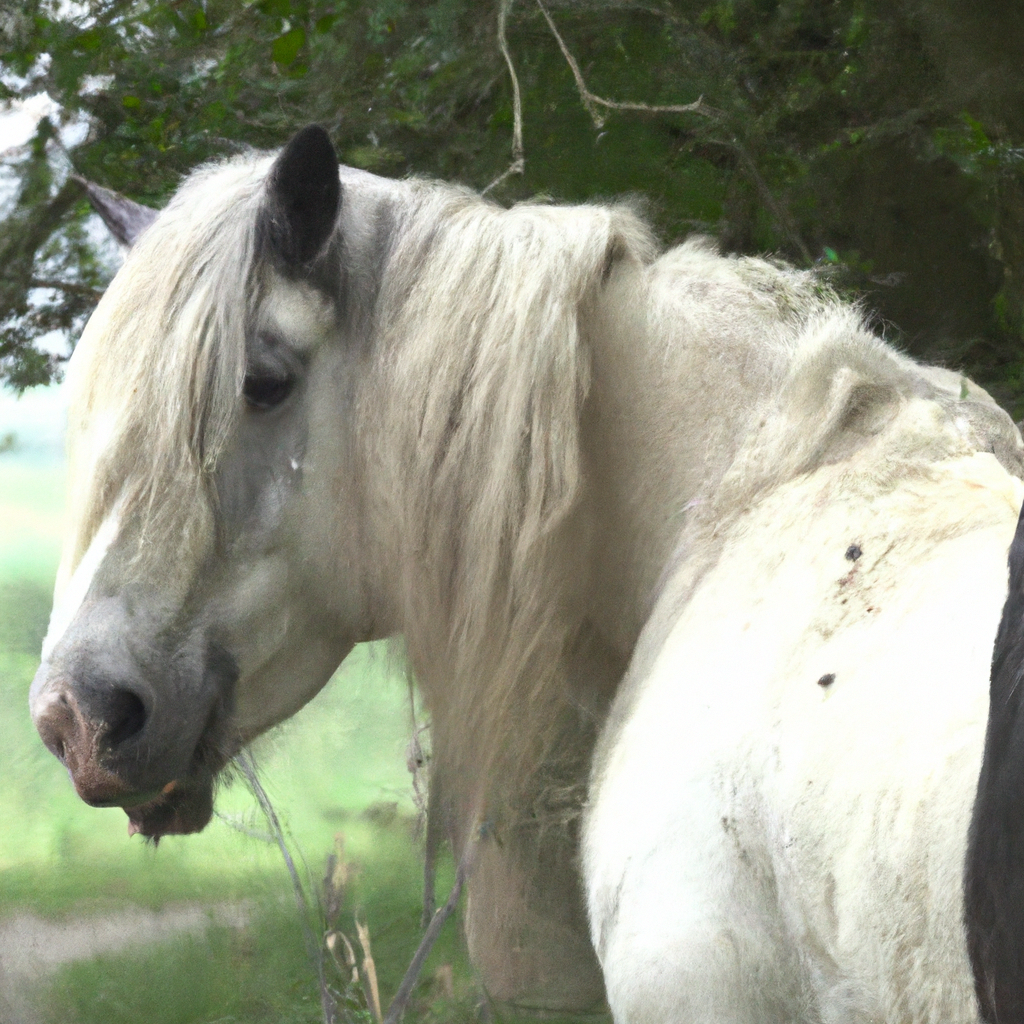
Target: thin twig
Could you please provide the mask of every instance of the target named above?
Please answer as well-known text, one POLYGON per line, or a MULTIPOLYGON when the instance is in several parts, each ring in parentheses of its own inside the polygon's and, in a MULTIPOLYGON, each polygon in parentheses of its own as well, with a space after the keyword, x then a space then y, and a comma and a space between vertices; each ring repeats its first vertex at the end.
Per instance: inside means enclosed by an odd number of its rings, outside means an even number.
POLYGON ((99 299, 103 294, 103 290, 79 283, 62 281, 57 279, 43 278, 32 278, 29 282, 29 287, 61 290, 70 294, 82 295, 99 299))
POLYGON ((808 248, 797 231, 788 211, 781 206, 761 175, 754 160, 744 147, 734 140, 734 146, 755 185, 779 226, 789 237, 791 242, 798 250, 808 265, 812 264, 814 260, 808 248))
POLYGON ((431 920, 384 1019, 383 1024, 396 1024, 404 1012, 424 963, 439 935, 443 926, 457 906, 467 875, 471 869, 475 842, 470 840, 457 868, 454 885, 444 906, 438 909, 431 920))
POLYGON ((423 903, 421 919, 421 927, 425 930, 429 925, 436 910, 435 889, 437 855, 443 840, 442 827, 442 814, 441 781, 439 772, 432 771, 429 780, 426 826, 424 841, 424 874, 423 903))
MULTIPOLYGON (((581 100, 597 130, 605 126, 605 118, 596 108, 601 107, 610 110, 636 111, 647 113, 694 113, 724 122, 728 120, 726 113, 705 103, 702 96, 690 104, 652 105, 643 103, 612 101, 599 96, 590 91, 575 58, 565 43, 542 0, 536 1, 573 74, 581 100)), ((779 227, 809 265, 814 262, 809 250, 793 224, 792 219, 773 194, 758 169, 754 160, 744 146, 735 138, 730 142, 719 142, 735 152, 779 227)))
POLYGON ((730 150, 737 156, 757 190, 780 230, 787 235, 791 243, 799 252, 808 265, 814 264, 814 259, 796 228, 788 211, 781 206, 757 168, 756 163, 747 149, 734 137, 731 141, 709 140, 711 144, 730 150))
POLYGON ((320 993, 322 1010, 326 1024, 332 1024, 336 1018, 336 1006, 326 982, 322 945, 316 937, 310 924, 310 907, 296 867, 286 842, 282 825, 270 800, 259 780, 253 760, 247 751, 241 751, 234 759, 255 797, 263 813, 284 860, 292 882, 308 955, 315 965, 320 993))
POLYGON ((541 0, 536 1, 574 76, 580 97, 596 128, 600 129, 604 127, 605 117, 597 111, 598 106, 613 110, 624 110, 651 113, 694 113, 713 118, 724 118, 724 112, 705 104, 702 97, 688 104, 656 105, 608 100, 591 92, 587 86, 576 60, 566 45, 549 13, 541 0))
POLYGON ((498 21, 498 39, 499 47, 507 65, 513 89, 513 122, 512 161, 507 169, 487 186, 481 194, 486 194, 514 174, 523 174, 525 170, 525 160, 522 135, 522 102, 519 81, 511 56, 507 41, 506 29, 508 13, 514 0, 502 0, 499 10, 498 21))
POLYGON ((439 842, 437 817, 440 813, 439 778, 436 772, 430 771, 428 766, 429 758, 420 739, 421 734, 429 733, 429 724, 417 724, 414 681, 410 672, 407 676, 409 706, 412 735, 406 752, 407 768, 412 776, 413 796, 418 813, 417 822, 417 832, 423 831, 425 840, 423 905, 421 928, 426 929, 435 911, 434 881, 437 849, 439 842), (421 780, 425 773, 427 777, 427 787, 425 793, 421 780))
POLYGON ((421 736, 425 734, 429 736, 430 724, 418 722, 415 699, 415 682, 411 674, 407 673, 407 691, 409 706, 411 736, 406 749, 406 765, 411 777, 413 793, 413 800, 417 810, 417 832, 421 829, 427 818, 429 794, 423 790, 422 780, 424 776, 430 777, 428 763, 430 759, 421 740, 421 736))

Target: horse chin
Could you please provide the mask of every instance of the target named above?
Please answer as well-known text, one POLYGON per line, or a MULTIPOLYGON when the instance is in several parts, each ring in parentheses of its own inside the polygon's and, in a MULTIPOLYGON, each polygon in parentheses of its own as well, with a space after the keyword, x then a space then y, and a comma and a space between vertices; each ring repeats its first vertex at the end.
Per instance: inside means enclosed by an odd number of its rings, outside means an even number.
POLYGON ((145 803, 124 808, 129 820, 128 829, 129 836, 137 834, 156 840, 165 835, 197 833, 206 827, 212 816, 214 781, 212 775, 176 781, 168 784, 157 798, 145 803))

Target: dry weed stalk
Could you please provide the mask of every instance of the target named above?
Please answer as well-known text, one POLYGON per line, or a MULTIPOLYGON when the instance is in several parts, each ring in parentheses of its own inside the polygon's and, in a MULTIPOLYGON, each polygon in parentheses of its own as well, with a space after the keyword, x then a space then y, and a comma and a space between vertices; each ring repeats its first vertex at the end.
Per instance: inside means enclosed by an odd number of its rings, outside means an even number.
MULTIPOLYGON (((247 751, 236 756, 235 763, 246 780, 267 822, 269 832, 258 837, 276 843, 283 857, 292 883, 308 953, 317 973, 324 1024, 355 1024, 356 1015, 347 1011, 346 1004, 359 1003, 352 996, 358 986, 366 1009, 377 1024, 397 1024, 405 1011, 424 964, 444 925, 457 906, 466 879, 471 870, 476 843, 470 840, 457 867, 454 885, 445 904, 433 914, 386 1015, 382 1014, 380 995, 369 929, 366 923, 354 918, 357 937, 363 956, 360 964, 351 940, 337 926, 353 871, 352 865, 346 860, 344 834, 336 833, 334 848, 327 858, 321 893, 317 897, 315 912, 303 885, 280 820, 258 777, 255 764, 247 751), (328 956, 345 982, 344 991, 338 992, 327 983, 325 968, 328 956), (317 941, 311 923, 316 918, 322 925, 322 940, 317 941)), ((439 973, 446 995, 453 991, 450 965, 446 974, 439 973)), ((255 836, 254 830, 244 829, 255 836)))
POLYGON ((334 849, 327 857, 322 890, 321 908, 324 916, 324 944, 341 976, 346 979, 345 992, 334 996, 336 1013, 339 1001, 352 1002, 351 995, 358 985, 367 1009, 377 1023, 381 1022, 380 996, 368 925, 353 918, 363 957, 360 965, 351 940, 337 925, 345 901, 346 889, 354 874, 353 866, 345 858, 345 836, 340 832, 335 835, 334 849), (339 949, 344 960, 339 957, 339 949))
POLYGON ((342 947, 345 963, 350 972, 349 985, 353 986, 359 983, 359 973, 355 953, 349 940, 345 934, 339 931, 331 930, 326 933, 325 943, 335 962, 340 972, 344 976, 345 970, 338 956, 338 946, 342 947))
POLYGON ((369 931, 367 925, 356 918, 355 923, 359 940, 363 953, 363 960, 360 970, 360 979, 362 983, 368 1007, 378 1024, 382 1022, 379 992, 375 963, 372 956, 369 931))
POLYGON ((454 911, 459 901, 465 880, 471 870, 476 846, 475 841, 470 841, 457 868, 454 885, 444 906, 435 912, 413 957, 385 1018, 382 1024, 397 1024, 405 1010, 424 963, 439 935, 443 926, 454 911))

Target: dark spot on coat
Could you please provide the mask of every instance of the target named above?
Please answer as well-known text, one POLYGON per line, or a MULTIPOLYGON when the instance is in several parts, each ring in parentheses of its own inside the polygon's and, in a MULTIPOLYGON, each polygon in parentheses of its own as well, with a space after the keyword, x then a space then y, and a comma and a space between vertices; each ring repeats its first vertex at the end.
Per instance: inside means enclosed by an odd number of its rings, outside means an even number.
POLYGON ((835 673, 828 673, 821 676, 817 682, 820 687, 826 688, 832 685, 836 679, 835 673))
POLYGON ((863 552, 859 545, 855 544, 851 544, 847 549, 844 556, 848 561, 855 562, 862 556, 863 552))

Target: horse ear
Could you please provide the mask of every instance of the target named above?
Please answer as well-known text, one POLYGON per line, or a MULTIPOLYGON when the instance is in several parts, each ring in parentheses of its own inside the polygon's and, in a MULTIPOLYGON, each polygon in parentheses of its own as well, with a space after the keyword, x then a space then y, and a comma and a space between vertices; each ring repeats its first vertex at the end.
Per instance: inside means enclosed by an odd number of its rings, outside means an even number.
POLYGON ((334 230, 341 197, 337 157, 327 132, 318 125, 311 125, 299 131, 284 148, 273 165, 268 176, 266 204, 263 213, 263 224, 271 250, 286 266, 297 267, 310 262, 321 250, 334 230))
POLYGON ((93 208, 98 214, 117 242, 127 249, 131 248, 140 235, 151 225, 158 215, 158 210, 139 204, 124 196, 77 175, 73 178, 82 185, 93 208))

